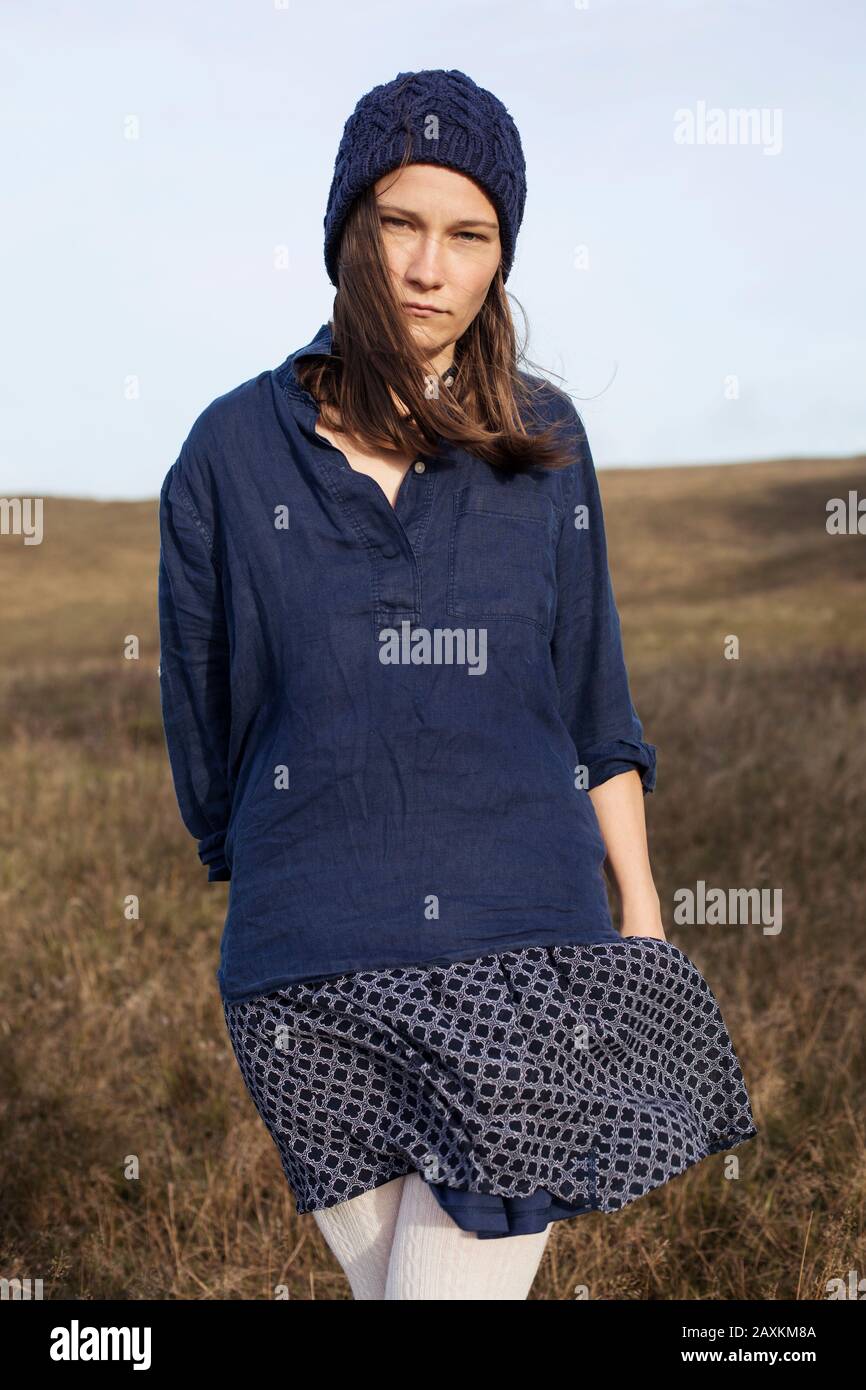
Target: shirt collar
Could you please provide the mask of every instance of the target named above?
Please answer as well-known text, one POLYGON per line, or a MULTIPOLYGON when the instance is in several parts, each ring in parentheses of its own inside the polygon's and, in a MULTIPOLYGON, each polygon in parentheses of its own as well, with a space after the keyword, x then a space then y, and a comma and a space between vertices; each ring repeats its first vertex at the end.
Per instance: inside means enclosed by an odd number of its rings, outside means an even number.
POLYGON ((310 342, 293 353, 290 360, 294 362, 302 358, 315 355, 332 355, 332 329, 330 321, 322 324, 314 337, 310 342))
MULTIPOLYGON (((294 377, 292 369, 294 363, 305 357, 316 356, 332 356, 333 337, 331 321, 327 321, 321 325, 313 339, 308 343, 291 354, 285 365, 294 377)), ((452 366, 445 373, 442 378, 443 384, 450 387, 453 383, 457 370, 452 366)))
POLYGON ((274 371, 274 378, 284 393, 295 400, 299 400, 309 408, 317 411, 318 407, 312 396, 300 385, 294 371, 294 364, 300 359, 316 355, 332 355, 332 330, 330 322, 324 322, 310 342, 290 354, 274 371))

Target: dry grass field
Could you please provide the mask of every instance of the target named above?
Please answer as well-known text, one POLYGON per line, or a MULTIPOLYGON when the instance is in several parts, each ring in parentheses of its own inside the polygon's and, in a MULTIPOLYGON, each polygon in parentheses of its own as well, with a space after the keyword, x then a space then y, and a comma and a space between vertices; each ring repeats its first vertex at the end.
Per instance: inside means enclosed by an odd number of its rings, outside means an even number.
MULTIPOLYGON (((715 1155, 620 1212, 556 1222, 531 1298, 569 1301, 585 1285, 593 1299, 825 1299, 830 1278, 866 1277, 866 925, 863 906, 866 823, 866 536, 826 534, 826 499, 866 489, 866 458, 601 472, 613 572, 636 706, 659 755, 657 791, 646 800, 653 860, 669 938, 686 952, 713 985, 743 1068, 760 1135, 738 1149, 739 1177, 726 1178, 726 1154, 715 1155), (776 936, 757 925, 677 927, 672 922, 673 894, 699 880, 713 886, 782 889, 784 922, 776 936), (740 638, 739 660, 724 659, 727 635, 740 638)), ((47 497, 44 542, 28 548, 17 536, 0 536, 2 623, 0 830, 0 1173, 2 1220, 0 1275, 43 1279, 45 1298, 269 1299, 279 1283, 297 1300, 349 1299, 349 1286, 310 1216, 298 1217, 274 1147, 246 1093, 226 1035, 214 974, 229 885, 207 882, 175 803, 160 722, 156 599, 157 503, 106 503, 47 497), (123 658, 128 635, 140 639, 139 660, 123 658), (141 903, 137 921, 124 915, 129 894, 141 903)))

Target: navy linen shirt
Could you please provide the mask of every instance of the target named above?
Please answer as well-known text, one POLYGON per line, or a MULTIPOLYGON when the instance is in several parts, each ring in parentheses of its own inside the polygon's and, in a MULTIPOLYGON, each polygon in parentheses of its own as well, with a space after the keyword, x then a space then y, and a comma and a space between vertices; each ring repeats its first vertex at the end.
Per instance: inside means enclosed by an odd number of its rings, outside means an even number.
POLYGON ((629 692, 595 470, 582 425, 568 397, 545 383, 543 418, 566 418, 574 459, 564 470, 531 469, 513 476, 444 441, 409 467, 392 507, 380 486, 314 430, 318 406, 294 376, 293 361, 332 350, 328 322, 305 348, 213 401, 198 416, 163 482, 159 503, 160 690, 165 737, 180 813, 211 879, 231 881, 217 979, 223 999, 235 1002, 286 984, 359 970, 419 963, 446 964, 509 948, 619 939, 610 917, 604 873, 605 846, 588 788, 636 767, 646 792, 655 785, 655 748, 646 742, 629 692))

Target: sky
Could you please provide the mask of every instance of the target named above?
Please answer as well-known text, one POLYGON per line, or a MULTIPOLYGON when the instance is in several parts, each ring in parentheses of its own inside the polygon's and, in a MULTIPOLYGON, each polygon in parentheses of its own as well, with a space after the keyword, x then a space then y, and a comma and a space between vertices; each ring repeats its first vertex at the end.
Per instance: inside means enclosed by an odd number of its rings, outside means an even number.
POLYGON ((863 262, 866 147, 865 8, 859 0, 706 0, 496 0, 304 4, 297 0, 91 0, 84 4, 4 0, 0 93, 4 178, 0 241, 5 285, 0 367, 0 495, 154 498, 195 419, 212 399, 283 361, 330 317, 335 292, 323 263, 323 219, 342 127, 362 94, 406 70, 456 67, 501 98, 519 128, 527 166, 527 201, 508 290, 529 361, 568 389, 584 421, 597 467, 705 463, 862 453, 866 436, 866 275, 863 262))

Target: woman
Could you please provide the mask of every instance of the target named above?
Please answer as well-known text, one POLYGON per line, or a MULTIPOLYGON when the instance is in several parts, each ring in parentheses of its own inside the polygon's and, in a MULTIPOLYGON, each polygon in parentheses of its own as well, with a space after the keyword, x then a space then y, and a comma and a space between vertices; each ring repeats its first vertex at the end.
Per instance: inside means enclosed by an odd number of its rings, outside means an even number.
POLYGON ((218 979, 231 1042, 249 1092, 276 1145, 300 1213, 312 1212, 358 1299, 527 1299, 553 1220, 620 1208, 705 1157, 757 1133, 736 1056, 711 989, 683 951, 666 941, 647 851, 643 796, 655 786, 655 757, 631 701, 607 559, 600 495, 588 442, 568 396, 519 368, 505 287, 525 200, 525 168, 518 131, 502 103, 458 71, 407 73, 365 95, 345 125, 325 219, 325 262, 337 291, 331 320, 283 363, 216 399, 200 414, 161 488, 160 603, 162 712, 179 806, 212 880, 231 880, 218 979), (620 896, 622 932, 610 920, 604 863, 620 896))

